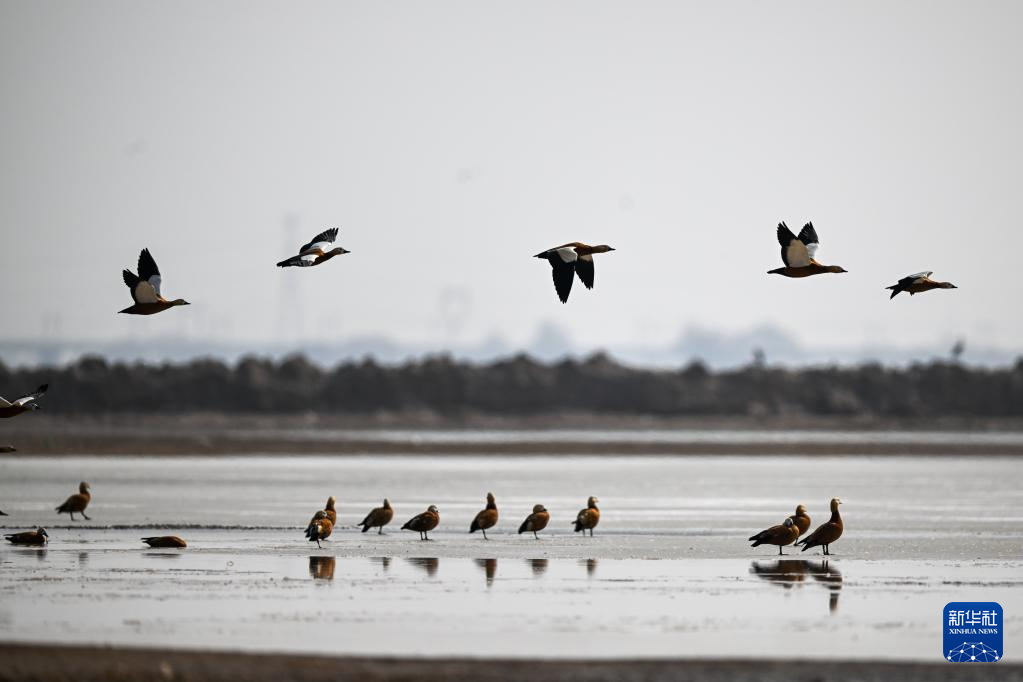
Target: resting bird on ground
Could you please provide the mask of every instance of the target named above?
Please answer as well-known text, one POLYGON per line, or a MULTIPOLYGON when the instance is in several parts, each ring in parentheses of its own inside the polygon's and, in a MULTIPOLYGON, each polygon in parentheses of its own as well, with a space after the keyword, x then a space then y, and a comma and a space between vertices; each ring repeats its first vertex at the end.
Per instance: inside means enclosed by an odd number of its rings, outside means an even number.
POLYGON ((183 539, 177 536, 156 536, 143 538, 141 540, 152 548, 186 548, 187 544, 183 539))
POLYGON ((439 523, 439 513, 438 508, 434 505, 430 505, 426 511, 413 517, 402 526, 402 530, 408 529, 418 532, 421 540, 429 540, 428 536, 428 532, 436 528, 439 523))
POLYGON ((124 282, 130 290, 135 305, 118 312, 127 314, 140 315, 148 315, 155 314, 176 306, 191 305, 184 299, 168 300, 161 296, 161 276, 158 268, 148 249, 143 249, 140 254, 138 262, 138 276, 126 269, 122 272, 124 282))
POLYGON ((74 514, 79 512, 85 520, 92 520, 84 513, 91 500, 90 485, 86 482, 81 482, 79 486, 79 493, 71 495, 64 503, 56 508, 57 513, 69 513, 71 521, 75 521, 74 514))
POLYGON ((486 535, 486 529, 491 528, 497 524, 499 517, 494 495, 488 492, 486 499, 487 503, 485 508, 479 512, 471 523, 469 533, 473 533, 478 530, 482 530, 484 539, 488 539, 486 535))
POLYGON ((780 274, 787 277, 798 278, 827 273, 843 273, 848 272, 841 267, 824 265, 815 260, 815 255, 819 245, 819 239, 811 221, 804 225, 798 236, 794 235, 784 222, 780 222, 777 228, 777 237, 781 247, 781 254, 785 267, 768 271, 768 274, 780 274))
POLYGON ((538 504, 533 507, 532 513, 528 515, 518 529, 519 534, 526 532, 532 532, 537 540, 538 538, 537 532, 543 530, 547 525, 549 521, 549 514, 546 509, 542 504, 538 504))
POLYGON ((551 264, 553 281, 559 298, 563 304, 567 302, 573 283, 573 275, 576 273, 587 289, 593 289, 595 273, 592 255, 596 253, 602 253, 616 250, 607 245, 592 246, 579 242, 573 242, 549 249, 534 256, 546 260, 551 264))
POLYGON ((596 505, 598 501, 596 497, 592 496, 588 498, 587 508, 580 510, 574 523, 574 531, 578 532, 582 531, 585 534, 586 529, 590 531, 590 536, 593 537, 593 530, 600 520, 600 512, 596 505))
POLYGON ((805 533, 809 528, 811 524, 811 519, 807 513, 804 505, 801 504, 796 507, 794 514, 787 518, 791 519, 799 530, 799 534, 805 533))
POLYGON ((324 510, 327 517, 333 526, 337 524, 337 515, 335 507, 336 499, 334 496, 329 496, 327 500, 324 510))
POLYGON ((839 506, 842 501, 838 498, 832 498, 830 505, 832 514, 828 522, 821 525, 811 534, 796 542, 797 545, 803 545, 802 551, 821 545, 824 556, 830 554, 829 545, 840 538, 844 529, 843 522, 839 512, 839 506))
POLYGON ((341 247, 329 248, 338 236, 338 228, 331 228, 317 235, 308 243, 302 246, 297 255, 277 263, 277 267, 308 267, 321 264, 338 255, 350 253, 351 252, 341 247))
POLYGON ((791 544, 797 540, 801 533, 791 517, 784 520, 783 524, 777 525, 760 532, 749 538, 752 543, 751 547, 756 547, 762 544, 768 544, 777 545, 779 549, 779 555, 783 555, 782 547, 791 544))
POLYGON ((13 544, 20 545, 43 545, 47 543, 48 539, 48 533, 44 528, 40 527, 34 531, 30 531, 5 535, 4 538, 13 544))
POLYGON ((383 527, 390 523, 393 518, 394 513, 389 500, 385 498, 382 506, 371 510, 364 519, 360 525, 363 527, 361 532, 366 533, 371 527, 378 527, 378 534, 383 534, 383 527))
POLYGON ((911 296, 917 293, 923 293, 935 289, 954 289, 958 287, 949 282, 942 282, 930 279, 934 271, 925 271, 902 278, 894 285, 885 288, 891 291, 890 300, 903 291, 909 292, 911 296))
POLYGON ((315 541, 320 548, 320 541, 325 539, 331 535, 333 527, 325 511, 321 510, 316 512, 306 529, 305 536, 309 541, 315 541))
MULTIPOLYGON (((47 390, 49 384, 43 384, 32 393, 18 398, 12 401, 8 401, 0 396, 0 418, 10 418, 26 412, 37 410, 42 408, 37 401, 47 390)), ((12 447, 9 451, 15 451, 12 447)))

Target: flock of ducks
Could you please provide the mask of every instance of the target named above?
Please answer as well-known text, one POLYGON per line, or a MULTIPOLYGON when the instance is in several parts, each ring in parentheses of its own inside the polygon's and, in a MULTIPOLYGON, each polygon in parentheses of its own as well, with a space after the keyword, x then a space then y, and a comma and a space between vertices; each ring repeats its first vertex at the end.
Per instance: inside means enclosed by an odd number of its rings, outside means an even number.
POLYGON ((782 547, 789 545, 802 545, 802 551, 820 546, 824 555, 830 555, 829 545, 840 538, 844 528, 839 510, 840 498, 833 498, 830 502, 831 517, 827 522, 821 525, 811 534, 799 539, 810 528, 811 520, 804 505, 798 505, 793 515, 785 519, 783 523, 764 530, 750 537, 751 547, 762 545, 776 545, 779 549, 779 555, 783 555, 782 547))

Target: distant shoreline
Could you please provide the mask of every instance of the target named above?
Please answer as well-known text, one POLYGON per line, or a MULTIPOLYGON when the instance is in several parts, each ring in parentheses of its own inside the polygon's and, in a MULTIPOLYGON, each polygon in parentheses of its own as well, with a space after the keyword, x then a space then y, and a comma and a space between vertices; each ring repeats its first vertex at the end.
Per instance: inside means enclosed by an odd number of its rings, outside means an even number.
POLYGON ((40 682, 79 682, 83 680, 209 682, 224 680, 315 682, 340 682, 370 680, 381 682, 433 679, 455 682, 499 682, 528 679, 534 682, 548 682, 628 680, 634 682, 708 680, 802 682, 809 680, 860 680, 897 679, 907 682, 931 682, 936 679, 961 680, 1017 680, 1023 678, 1023 667, 1003 662, 991 665, 951 665, 945 662, 897 662, 810 660, 584 660, 404 658, 335 657, 292 654, 262 654, 111 647, 54 646, 0 643, 0 682, 30 679, 40 682))

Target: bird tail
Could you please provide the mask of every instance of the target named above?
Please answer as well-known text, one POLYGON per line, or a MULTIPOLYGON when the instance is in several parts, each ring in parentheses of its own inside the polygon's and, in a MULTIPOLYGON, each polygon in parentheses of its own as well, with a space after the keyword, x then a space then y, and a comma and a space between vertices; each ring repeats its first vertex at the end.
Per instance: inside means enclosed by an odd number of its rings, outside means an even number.
POLYGON ((528 520, 523 522, 518 529, 518 533, 521 534, 528 531, 528 520))
POLYGON ((902 291, 898 287, 898 285, 893 285, 885 288, 893 291, 890 297, 890 301, 892 299, 902 291))
POLYGON ((574 532, 579 532, 583 530, 584 530, 582 525, 579 521, 575 521, 577 522, 574 522, 574 532))
POLYGON ((364 524, 361 531, 363 533, 366 533, 370 527, 368 524, 364 524))
POLYGON ((285 267, 296 266, 300 265, 302 261, 300 256, 295 256, 277 263, 277 267, 285 267))

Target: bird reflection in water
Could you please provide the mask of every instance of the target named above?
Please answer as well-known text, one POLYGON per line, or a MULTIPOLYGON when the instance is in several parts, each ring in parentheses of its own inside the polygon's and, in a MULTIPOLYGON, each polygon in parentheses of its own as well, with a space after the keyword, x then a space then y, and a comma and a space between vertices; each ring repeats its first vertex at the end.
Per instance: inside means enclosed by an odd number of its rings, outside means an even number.
POLYGON ((392 561, 392 557, 371 557, 370 559, 371 563, 379 564, 385 573, 390 567, 392 561))
POLYGON ((820 583, 829 590, 829 610, 833 615, 838 609, 839 593, 842 589, 843 577, 838 568, 830 565, 828 560, 816 561, 797 559, 785 559, 773 561, 752 561, 750 569, 751 573, 763 579, 782 586, 787 589, 805 583, 807 576, 820 583))
POLYGON ((540 577, 545 573, 548 567, 549 561, 548 559, 526 559, 527 562, 530 566, 535 577, 540 577))
POLYGON ((476 563, 485 570, 486 580, 486 584, 488 588, 492 586, 496 572, 497 565, 497 561, 496 557, 491 559, 475 559, 476 563))
POLYGON ((437 572, 439 565, 439 559, 434 557, 430 558, 416 557, 411 557, 406 560, 413 565, 418 567, 424 569, 429 577, 433 577, 437 572))
POLYGON ((333 580, 336 563, 336 558, 332 556, 309 556, 309 573, 314 580, 333 580))
POLYGON ((594 558, 590 558, 592 559, 587 559, 583 562, 586 567, 588 577, 594 577, 598 564, 598 560, 594 558))
POLYGON ((89 559, 89 552, 78 552, 78 560, 79 566, 84 568, 88 565, 89 559))

